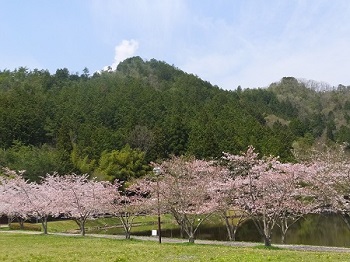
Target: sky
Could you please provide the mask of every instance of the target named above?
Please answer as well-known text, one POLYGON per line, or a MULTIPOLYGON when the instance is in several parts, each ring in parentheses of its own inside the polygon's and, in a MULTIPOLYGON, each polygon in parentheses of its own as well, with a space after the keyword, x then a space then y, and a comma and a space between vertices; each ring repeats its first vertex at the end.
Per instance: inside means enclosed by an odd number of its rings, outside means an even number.
POLYGON ((350 85, 350 4, 348 0, 49 0, 0 0, 0 70, 12 70, 22 66, 31 69, 48 69, 53 75, 57 69, 66 68, 72 73, 81 73, 85 67, 92 73, 110 66, 114 69, 120 62, 129 57, 139 56, 146 61, 154 58, 174 66, 188 73, 196 75, 202 79, 225 90, 233 90, 240 86, 244 88, 266 87, 286 76, 327 83, 332 86, 350 85))

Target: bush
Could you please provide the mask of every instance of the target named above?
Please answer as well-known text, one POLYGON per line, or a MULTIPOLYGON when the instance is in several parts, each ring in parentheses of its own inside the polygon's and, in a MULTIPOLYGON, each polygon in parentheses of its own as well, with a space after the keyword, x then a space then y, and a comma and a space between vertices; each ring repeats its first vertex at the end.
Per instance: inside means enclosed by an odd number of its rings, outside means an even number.
MULTIPOLYGON (((23 230, 40 231, 41 231, 41 226, 35 224, 25 223, 24 224, 23 230)), ((20 224, 18 223, 11 223, 10 227, 9 225, 10 230, 21 230, 20 224)))

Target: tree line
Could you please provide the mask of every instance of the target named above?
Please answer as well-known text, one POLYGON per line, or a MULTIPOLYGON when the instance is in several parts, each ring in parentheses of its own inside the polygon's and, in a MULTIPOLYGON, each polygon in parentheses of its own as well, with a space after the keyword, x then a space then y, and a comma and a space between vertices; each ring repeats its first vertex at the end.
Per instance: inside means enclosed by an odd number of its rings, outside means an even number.
POLYGON ((219 214, 225 222, 230 240, 235 240, 235 233, 244 221, 249 219, 254 222, 266 246, 270 246, 272 230, 277 226, 281 229, 283 243, 289 227, 306 214, 334 213, 340 215, 350 230, 349 215, 350 210, 348 178, 350 163, 342 145, 332 148, 327 147, 322 151, 311 151, 308 160, 298 163, 282 163, 277 157, 261 157, 251 145, 246 151, 238 155, 227 153, 219 160, 215 161, 200 160, 193 157, 175 156, 158 164, 153 164, 160 172, 155 175, 138 178, 123 188, 120 181, 111 182, 88 179, 88 175, 47 175, 38 183, 25 180, 22 173, 5 169, 0 184, 0 213, 12 218, 17 218, 21 221, 31 217, 41 220, 44 232, 47 233, 47 220, 48 216, 70 218, 78 223, 81 234, 85 234, 85 220, 110 214, 119 217, 125 231, 126 238, 130 238, 133 218, 141 214, 154 214, 158 212, 165 214, 172 214, 182 231, 188 238, 190 242, 194 242, 197 229, 211 214, 219 214))
POLYGON ((350 99, 346 100, 348 89, 343 87, 338 90, 321 93, 314 90, 293 78, 284 78, 278 83, 274 83, 268 88, 227 91, 220 88, 165 63, 154 59, 143 61, 139 56, 121 62, 115 71, 105 71, 90 75, 88 69, 84 69, 83 74, 71 73, 66 68, 57 70, 53 75, 45 70, 19 68, 13 71, 7 70, 0 71, 0 165, 17 170, 26 169, 25 177, 33 181, 39 181, 42 174, 55 172, 66 173, 88 174, 104 179, 118 179, 127 180, 133 177, 139 177, 150 171, 146 166, 149 162, 168 158, 172 155, 191 155, 201 159, 211 159, 220 158, 223 151, 237 154, 252 144, 261 155, 279 155, 283 161, 294 161, 291 149, 309 147, 317 140, 324 137, 335 142, 350 141, 349 117, 347 112, 350 99), (326 112, 321 112, 325 105, 329 108, 326 112), (123 169, 119 174, 112 170, 123 169))

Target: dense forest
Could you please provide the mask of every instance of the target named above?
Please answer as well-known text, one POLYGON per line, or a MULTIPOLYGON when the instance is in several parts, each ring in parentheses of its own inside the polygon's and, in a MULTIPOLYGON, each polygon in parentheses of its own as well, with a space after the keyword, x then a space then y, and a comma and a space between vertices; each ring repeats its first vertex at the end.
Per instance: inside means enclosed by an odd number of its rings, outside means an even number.
POLYGON ((350 142, 350 86, 329 87, 323 83, 296 79, 292 77, 285 77, 265 88, 226 91, 164 62, 155 60, 145 61, 138 57, 132 57, 119 64, 115 71, 107 70, 90 75, 88 69, 84 69, 82 75, 70 73, 68 69, 57 69, 54 75, 45 70, 19 68, 13 71, 8 70, 0 71, 0 165, 19 170, 25 170, 26 178, 37 181, 39 177, 51 172, 68 173, 87 173, 102 179, 114 180, 115 178, 127 180, 133 177, 139 177, 150 171, 149 163, 167 158, 173 155, 192 155, 198 158, 206 159, 219 158, 225 151, 236 155, 245 150, 249 145, 253 145, 260 154, 280 156, 282 161, 294 161, 293 151, 301 152, 321 140, 325 142, 350 142))

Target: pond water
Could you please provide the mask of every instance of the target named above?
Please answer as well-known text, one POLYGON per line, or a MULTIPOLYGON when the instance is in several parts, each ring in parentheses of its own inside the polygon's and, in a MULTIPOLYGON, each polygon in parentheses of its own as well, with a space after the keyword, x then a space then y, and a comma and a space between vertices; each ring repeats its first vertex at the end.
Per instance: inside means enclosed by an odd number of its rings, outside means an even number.
MULTIPOLYGON (((286 240, 286 244, 295 244, 314 245, 327 246, 350 247, 350 231, 340 216, 332 215, 307 215, 304 219, 300 220, 291 227, 287 233, 286 240)), ((227 231, 225 226, 202 226, 197 230, 196 239, 217 240, 227 241, 228 239, 227 231)), ((251 221, 247 221, 237 230, 236 241, 263 242, 253 222, 251 221)), ((170 229, 168 230, 162 230, 162 236, 178 238, 180 237, 180 229, 170 229)), ((272 236, 272 243, 281 243, 281 235, 278 227, 276 227, 272 236)), ((150 236, 152 231, 148 230, 143 232, 133 233, 131 234, 150 236)), ((122 233, 121 228, 118 232, 111 230, 113 231, 104 231, 103 233, 118 234, 122 233)))

